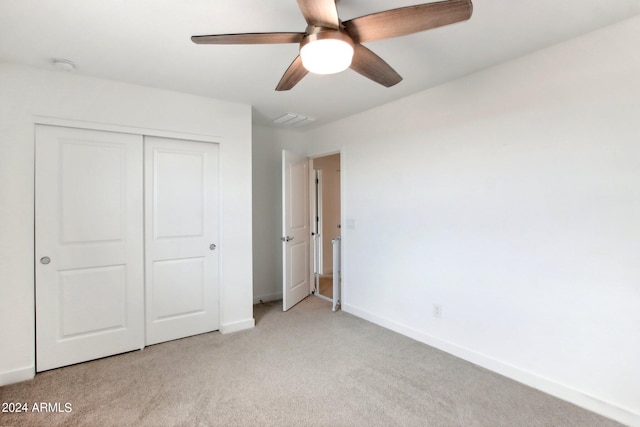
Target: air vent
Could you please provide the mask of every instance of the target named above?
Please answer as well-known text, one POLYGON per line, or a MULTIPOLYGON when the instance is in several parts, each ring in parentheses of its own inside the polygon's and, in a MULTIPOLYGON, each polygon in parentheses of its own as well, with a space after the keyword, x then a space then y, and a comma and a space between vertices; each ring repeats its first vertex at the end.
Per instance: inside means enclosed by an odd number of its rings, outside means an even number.
POLYGON ((317 118, 294 113, 286 113, 286 114, 277 118, 273 120, 273 123, 277 124, 284 127, 301 127, 309 124, 315 121, 317 118))

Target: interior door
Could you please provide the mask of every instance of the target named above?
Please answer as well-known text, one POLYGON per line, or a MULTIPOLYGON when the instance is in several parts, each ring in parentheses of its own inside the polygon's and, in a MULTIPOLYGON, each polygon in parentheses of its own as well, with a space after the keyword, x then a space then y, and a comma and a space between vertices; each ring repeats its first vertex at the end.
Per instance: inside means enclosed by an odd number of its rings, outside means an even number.
POLYGON ((219 234, 218 179, 218 144, 150 137, 145 137, 145 242, 146 286, 146 344, 153 344, 219 329, 219 251, 217 247, 219 234))
POLYGON ((49 126, 36 126, 36 171, 35 180, 36 318, 37 372, 144 347, 143 255, 142 155, 143 151, 142 136, 49 126))
POLYGON ((309 175, 307 158, 283 149, 282 169, 283 231, 282 243, 283 249, 283 310, 286 311, 310 294, 309 271, 310 257, 309 192, 308 179, 309 175))

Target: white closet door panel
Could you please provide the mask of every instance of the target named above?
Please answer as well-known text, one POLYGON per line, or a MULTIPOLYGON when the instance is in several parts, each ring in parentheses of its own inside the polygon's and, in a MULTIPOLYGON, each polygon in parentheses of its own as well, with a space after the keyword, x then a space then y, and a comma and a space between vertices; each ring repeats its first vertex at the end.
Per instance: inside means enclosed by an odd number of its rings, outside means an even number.
POLYGON ((62 318, 62 337, 70 337, 84 335, 99 331, 119 330, 126 327, 126 297, 127 285, 125 264, 115 266, 77 269, 59 272, 59 279, 58 283, 60 295, 59 305, 62 318))
POLYGON ((153 155, 154 169, 153 184, 154 204, 153 208, 155 213, 154 234, 155 239, 163 239, 197 237, 202 237, 204 232, 205 214, 205 187, 206 183, 205 170, 206 154, 199 152, 185 152, 156 148, 153 155))
POLYGON ((143 314, 144 308, 142 169, 142 136, 48 126, 36 126, 36 302, 37 370, 41 371, 136 349, 144 346, 143 314))
POLYGON ((164 261, 157 261, 153 263, 154 298, 153 302, 157 319, 161 320, 179 316, 204 313, 205 308, 204 299, 206 291, 204 278, 206 263, 206 256, 196 258, 176 259, 164 261), (175 286, 178 282, 181 286, 175 286))
POLYGON ((146 344, 152 344, 219 329, 219 301, 218 240, 218 145, 214 144, 152 137, 145 137, 145 232, 146 298, 146 344))

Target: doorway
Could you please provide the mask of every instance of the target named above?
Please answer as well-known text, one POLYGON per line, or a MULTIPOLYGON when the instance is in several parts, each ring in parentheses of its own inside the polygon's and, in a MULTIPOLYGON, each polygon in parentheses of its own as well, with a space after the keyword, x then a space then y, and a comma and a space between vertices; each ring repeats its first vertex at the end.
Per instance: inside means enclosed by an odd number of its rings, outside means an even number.
POLYGON ((314 276, 312 292, 317 296, 330 301, 339 300, 341 296, 333 294, 340 291, 334 286, 334 279, 339 280, 339 255, 336 259, 336 252, 339 248, 341 234, 340 153, 328 155, 311 159, 313 177, 312 186, 312 211, 313 261, 313 272, 314 276))
POLYGON ((340 304, 341 294, 340 254, 341 236, 340 153, 309 158, 288 150, 282 150, 282 268, 283 311, 286 311, 311 294, 332 302, 334 312, 340 304))

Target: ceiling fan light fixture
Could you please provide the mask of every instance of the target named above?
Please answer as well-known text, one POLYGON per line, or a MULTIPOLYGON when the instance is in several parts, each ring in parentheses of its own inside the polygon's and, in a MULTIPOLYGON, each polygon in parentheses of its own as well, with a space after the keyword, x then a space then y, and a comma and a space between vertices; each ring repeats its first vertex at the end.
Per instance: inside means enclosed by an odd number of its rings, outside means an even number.
POLYGON ((354 52, 354 43, 348 35, 337 30, 331 30, 308 35, 301 43, 300 54, 303 66, 310 72, 317 74, 334 74, 345 70, 350 67, 354 52))

